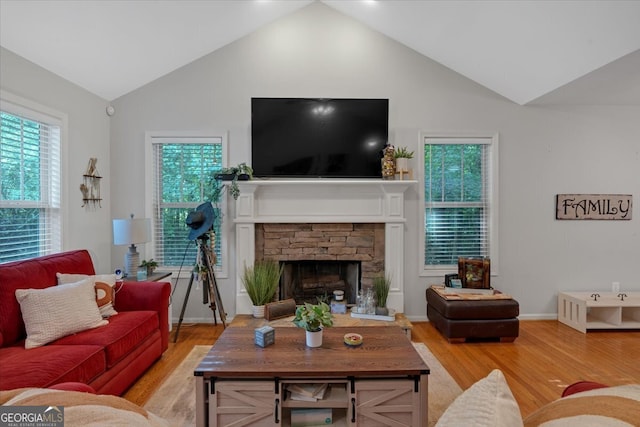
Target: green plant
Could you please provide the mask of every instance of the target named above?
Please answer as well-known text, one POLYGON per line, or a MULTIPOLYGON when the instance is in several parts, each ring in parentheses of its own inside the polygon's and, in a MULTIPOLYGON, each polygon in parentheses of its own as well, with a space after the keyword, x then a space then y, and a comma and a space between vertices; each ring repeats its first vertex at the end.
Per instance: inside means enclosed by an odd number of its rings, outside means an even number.
POLYGON ((388 296, 391 285, 391 278, 387 275, 380 275, 373 278, 373 290, 375 294, 378 307, 386 307, 387 301, 388 296))
POLYGON ((316 297, 316 299, 318 303, 323 302, 328 304, 330 302, 331 298, 329 294, 325 291, 322 295, 316 297))
POLYGON ((219 201, 221 194, 225 187, 219 182, 222 180, 230 181, 229 188, 229 193, 236 201, 240 193, 240 190, 237 181, 241 175, 247 176, 247 179, 253 179, 253 171, 252 167, 243 162, 233 167, 222 168, 213 172, 214 188, 212 196, 214 201, 219 201))
POLYGON ((314 332, 319 330, 323 327, 329 327, 333 326, 333 319, 330 308, 325 302, 320 302, 317 304, 305 303, 297 308, 293 322, 298 327, 303 328, 307 331, 314 332))
POLYGON ((412 159, 414 156, 414 151, 408 151, 408 147, 399 147, 395 150, 394 154, 394 158, 403 158, 412 159))
POLYGON ((249 179, 253 179, 253 171, 252 167, 243 162, 243 163, 238 164, 236 167, 236 173, 238 176, 241 175, 248 175, 249 179))
POLYGON ((156 268, 158 267, 158 264, 155 260, 154 262, 153 258, 149 260, 143 260, 140 265, 139 267, 144 268, 150 269, 152 271, 156 268))
POLYGON ((272 300, 278 288, 281 274, 284 267, 279 266, 277 262, 273 261, 256 261, 252 267, 245 266, 242 278, 242 282, 254 306, 259 306, 264 305, 272 300))

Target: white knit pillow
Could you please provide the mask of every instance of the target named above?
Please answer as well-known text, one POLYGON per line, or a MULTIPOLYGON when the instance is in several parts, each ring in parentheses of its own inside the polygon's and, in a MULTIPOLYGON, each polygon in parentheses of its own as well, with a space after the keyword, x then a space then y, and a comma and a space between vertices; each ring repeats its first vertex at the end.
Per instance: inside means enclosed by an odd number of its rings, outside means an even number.
POLYGON ((96 300, 101 314, 103 318, 107 318, 118 313, 117 312, 113 305, 115 298, 115 286, 117 278, 115 274, 90 275, 82 274, 76 274, 56 273, 58 284, 63 284, 74 283, 86 278, 89 278, 93 280, 95 284, 96 300))
POLYGON ((42 346, 59 338, 88 329, 94 328, 108 324, 108 321, 102 319, 96 301, 93 280, 88 278, 79 282, 51 287, 43 289, 18 289, 15 293, 20 306, 27 334, 25 345, 26 349, 42 346))
POLYGON ((462 426, 469 427, 514 427, 523 426, 520 410, 502 372, 496 368, 486 377, 478 381, 460 395, 449 407, 437 422, 436 427, 462 426))

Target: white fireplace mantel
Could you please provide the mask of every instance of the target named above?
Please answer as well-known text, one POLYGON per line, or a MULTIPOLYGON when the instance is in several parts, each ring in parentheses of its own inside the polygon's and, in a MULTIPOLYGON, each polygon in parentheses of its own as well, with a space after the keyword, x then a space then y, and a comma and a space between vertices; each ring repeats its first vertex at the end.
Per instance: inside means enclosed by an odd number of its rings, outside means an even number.
POLYGON ((308 179, 284 180, 269 179, 238 182, 241 192, 236 202, 235 216, 236 238, 236 314, 251 314, 251 302, 240 279, 245 266, 253 265, 255 258, 255 223, 385 223, 385 270, 392 278, 392 286, 388 300, 388 306, 399 312, 404 312, 404 224, 406 220, 404 212, 404 194, 407 189, 417 184, 417 181, 401 180, 357 179, 308 179))

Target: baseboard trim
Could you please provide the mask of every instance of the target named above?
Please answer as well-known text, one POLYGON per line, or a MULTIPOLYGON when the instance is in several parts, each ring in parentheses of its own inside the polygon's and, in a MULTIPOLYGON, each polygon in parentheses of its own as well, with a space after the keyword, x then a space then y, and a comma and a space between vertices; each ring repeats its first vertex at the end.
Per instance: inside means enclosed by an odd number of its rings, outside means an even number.
MULTIPOLYGON (((541 313, 539 314, 521 314, 518 316, 519 320, 557 320, 558 318, 557 313, 541 313)), ((183 325, 188 324, 214 324, 212 317, 207 317, 205 318, 187 318, 183 319, 183 325)), ((406 316, 410 322, 428 322, 429 320, 425 314, 424 316, 406 316)), ((226 316, 226 323, 229 324, 233 321, 233 316, 226 316)), ((178 319, 173 317, 173 325, 177 324, 178 319)), ((217 324, 223 324, 218 317, 217 324)))
POLYGON ((520 320, 555 320, 559 319, 557 313, 543 313, 539 314, 521 314, 518 316, 520 320))

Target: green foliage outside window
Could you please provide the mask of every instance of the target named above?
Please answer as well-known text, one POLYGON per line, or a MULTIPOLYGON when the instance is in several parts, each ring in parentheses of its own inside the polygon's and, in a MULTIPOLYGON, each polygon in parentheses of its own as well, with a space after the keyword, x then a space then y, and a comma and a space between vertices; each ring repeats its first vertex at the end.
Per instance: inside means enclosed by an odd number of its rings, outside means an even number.
POLYGON ((0 262, 5 262, 33 257, 42 255, 40 242, 41 236, 41 208, 36 206, 40 205, 41 197, 41 123, 29 120, 4 112, 0 112, 0 225, 0 262))
POLYGON ((425 245, 424 264, 434 266, 447 266, 456 265, 458 257, 475 257, 488 256, 487 219, 488 210, 486 188, 487 184, 486 155, 487 146, 483 144, 425 144, 424 156, 425 174, 425 245))
POLYGON ((33 121, 27 120, 1 111, 0 116, 0 133, 1 137, 0 146, 0 189, 2 200, 23 201, 21 200, 40 201, 40 124, 33 121))
POLYGON ((197 144, 176 142, 172 143, 158 144, 157 149, 160 173, 159 206, 159 220, 162 225, 159 231, 161 244, 156 250, 156 258, 162 266, 172 266, 192 265, 196 258, 196 247, 188 238, 190 229, 186 224, 187 214, 205 202, 213 202, 216 219, 213 226, 216 237, 214 249, 217 267, 221 266, 221 221, 220 194, 214 191, 215 181, 210 179, 214 172, 222 168, 222 145, 218 143, 197 144))

